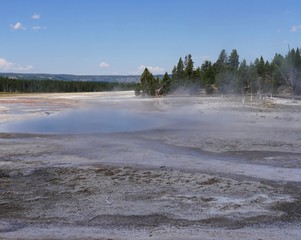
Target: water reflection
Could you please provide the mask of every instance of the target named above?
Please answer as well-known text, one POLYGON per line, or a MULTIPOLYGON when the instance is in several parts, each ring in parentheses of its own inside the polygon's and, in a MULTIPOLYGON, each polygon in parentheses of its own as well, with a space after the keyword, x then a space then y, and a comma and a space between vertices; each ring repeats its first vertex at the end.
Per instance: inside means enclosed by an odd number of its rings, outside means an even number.
POLYGON ((151 116, 147 114, 133 111, 116 109, 96 109, 79 110, 75 110, 70 112, 49 115, 29 120, 18 121, 6 123, 0 125, 0 132, 36 133, 59 133, 63 134, 98 133, 105 133, 124 132, 146 130, 158 127, 162 124, 162 121, 154 115, 151 116))

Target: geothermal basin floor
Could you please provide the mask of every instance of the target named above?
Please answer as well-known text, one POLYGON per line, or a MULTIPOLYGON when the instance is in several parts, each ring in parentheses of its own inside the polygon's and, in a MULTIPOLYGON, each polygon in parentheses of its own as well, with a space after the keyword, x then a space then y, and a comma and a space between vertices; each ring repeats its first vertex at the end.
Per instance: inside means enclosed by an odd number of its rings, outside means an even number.
POLYGON ((172 96, 161 98, 151 98, 135 97, 133 92, 115 92, 111 93, 47 94, 0 95, 0 239, 287 239, 301 239, 301 102, 275 98, 252 102, 248 98, 244 104, 238 96, 172 96))

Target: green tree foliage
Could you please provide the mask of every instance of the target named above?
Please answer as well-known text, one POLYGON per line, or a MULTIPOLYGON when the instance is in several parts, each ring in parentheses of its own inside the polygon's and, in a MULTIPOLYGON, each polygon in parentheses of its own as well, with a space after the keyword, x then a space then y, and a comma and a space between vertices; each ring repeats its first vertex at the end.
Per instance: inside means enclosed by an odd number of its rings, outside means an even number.
POLYGON ((197 91, 198 89, 201 85, 201 71, 199 67, 196 69, 194 68, 194 64, 191 53, 184 57, 184 63, 181 57, 180 58, 177 65, 173 68, 171 80, 172 80, 171 85, 171 90, 180 89, 191 92, 197 91))
POLYGON ((284 66, 285 59, 284 58, 281 54, 278 54, 276 53, 270 65, 270 72, 272 80, 272 83, 273 93, 276 93, 277 91, 278 86, 282 86, 286 84, 286 78, 284 74, 285 71, 284 66))
POLYGON ((254 64, 256 69, 257 77, 256 75, 256 80, 257 84, 258 92, 260 95, 265 92, 271 93, 274 92, 273 89, 274 88, 273 83, 274 81, 272 77, 273 75, 273 65, 268 62, 270 61, 265 61, 261 55, 260 59, 256 59, 254 64))
POLYGON ((245 59, 244 59, 239 66, 238 71, 237 81, 235 86, 236 92, 240 92, 243 94, 245 94, 248 90, 251 94, 253 93, 255 88, 254 77, 254 67, 248 66, 248 65, 245 59))
MULTIPOLYGON (((146 67, 145 69, 141 76, 140 81, 140 85, 142 93, 142 95, 144 95, 155 96, 156 94, 156 89, 157 91, 159 87, 160 89, 160 83, 158 78, 154 78, 154 77, 146 67)), ((137 96, 137 93, 136 94, 137 96)))
POLYGON ((200 71, 201 69, 201 85, 205 88, 206 92, 210 94, 211 93, 213 92, 213 86, 215 83, 215 69, 211 61, 207 60, 205 60, 201 66, 200 71))
POLYGON ((184 74, 185 78, 191 80, 193 78, 194 64, 192 59, 192 55, 190 54, 186 56, 185 55, 184 68, 184 74))
POLYGON ((265 76, 266 72, 265 63, 263 58, 261 55, 260 59, 258 58, 256 59, 254 64, 256 69, 256 73, 257 73, 256 79, 258 91, 260 95, 260 97, 262 93, 265 80, 265 76))
POLYGON ((180 57, 177 65, 173 68, 172 75, 172 79, 173 81, 172 88, 175 89, 179 87, 184 85, 184 81, 185 71, 184 63, 181 57, 180 57))
POLYGON ((134 91, 135 89, 135 94, 136 96, 140 96, 141 94, 142 88, 141 83, 138 83, 135 88, 134 91))
POLYGON ((293 89, 293 94, 301 95, 301 57, 299 48, 295 49, 290 50, 285 58, 288 63, 287 72, 288 80, 290 84, 293 89))
POLYGON ((240 63, 239 60, 239 56, 236 49, 233 49, 229 57, 228 62, 228 67, 229 71, 234 72, 236 72, 238 69, 240 63))
POLYGON ((255 61, 255 64, 258 76, 262 78, 264 78, 266 73, 266 69, 265 62, 262 56, 261 56, 259 60, 258 57, 255 61))
POLYGON ((180 58, 177 65, 176 70, 176 79, 181 80, 183 80, 184 79, 185 71, 184 63, 182 59, 183 58, 180 58))
POLYGON ((227 53, 225 49, 222 49, 216 62, 214 65, 215 71, 215 80, 216 84, 222 93, 226 93, 230 87, 230 77, 228 69, 228 57, 227 53))
MULTIPOLYGON (((182 89, 199 90, 199 88, 204 88, 208 94, 217 89, 220 93, 259 93, 259 97, 264 93, 268 94, 277 92, 280 87, 292 87, 294 94, 301 94, 301 61, 300 48, 290 50, 285 57, 277 53, 271 62, 265 61, 263 57, 258 58, 252 63, 248 64, 246 60, 239 62, 239 55, 236 49, 232 50, 229 57, 225 49, 221 51, 215 63, 205 60, 200 67, 194 67, 193 59, 191 54, 184 57, 184 63, 181 57, 173 69, 171 79, 167 73, 165 74, 162 81, 158 81, 148 80, 154 83, 149 86, 159 86, 156 93, 165 95, 179 88, 182 89)), ((154 88, 148 95, 154 95, 154 88)), ((146 85, 140 84, 146 89, 146 85)), ((152 76, 147 78, 154 79, 152 76)), ((151 75, 148 72, 146 76, 151 75)), ((145 93, 150 90, 144 90, 145 93)))
POLYGON ((295 54, 294 63, 295 78, 294 81, 294 93, 298 95, 300 95, 301 93, 301 54, 299 49, 298 47, 295 54))
POLYGON ((201 66, 195 67, 191 53, 184 57, 184 61, 180 57, 178 63, 174 67, 172 71, 171 78, 166 72, 160 81, 159 77, 155 78, 146 67, 140 79, 140 83, 123 83, 101 82, 62 81, 56 80, 18 80, 4 77, 0 77, 0 92, 23 92, 27 93, 40 92, 83 92, 100 91, 123 90, 135 90, 136 95, 164 95, 170 93, 179 88, 196 92, 201 88, 205 88, 207 93, 212 93, 213 88, 221 93, 225 93, 229 92, 234 93, 248 92, 261 94, 265 93, 276 93, 280 89, 291 89, 292 95, 301 95, 301 59, 300 48, 289 50, 285 57, 277 53, 274 57, 271 62, 265 60, 262 56, 249 64, 244 60, 240 62, 238 53, 236 49, 232 50, 229 57, 225 49, 221 51, 215 63, 205 59, 201 66))
POLYGON ((195 86, 197 86, 202 87, 203 83, 202 82, 202 72, 201 67, 197 67, 193 72, 192 77, 193 80, 192 81, 195 86))
POLYGON ((157 93, 165 95, 169 93, 171 89, 171 79, 167 72, 166 72, 163 77, 161 87, 162 88, 158 90, 161 90, 157 93))
POLYGON ((129 83, 107 82, 91 82, 71 81, 49 80, 36 80, 16 79, 12 79, 5 77, 0 77, 0 92, 9 92, 32 93, 36 93, 67 92, 95 92, 102 91, 125 90, 132 90, 136 87, 137 83, 129 83))
POLYGON ((215 64, 214 63, 217 72, 220 73, 226 71, 227 69, 228 56, 226 51, 225 49, 221 49, 223 50, 221 51, 217 60, 215 64))

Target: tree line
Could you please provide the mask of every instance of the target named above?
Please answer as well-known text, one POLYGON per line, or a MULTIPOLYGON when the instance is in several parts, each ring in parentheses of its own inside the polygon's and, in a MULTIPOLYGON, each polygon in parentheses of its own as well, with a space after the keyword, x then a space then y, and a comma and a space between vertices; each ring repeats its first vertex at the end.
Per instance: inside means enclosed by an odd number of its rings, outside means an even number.
POLYGON ((301 61, 300 48, 289 50, 285 56, 276 53, 272 61, 267 61, 262 57, 256 58, 254 62, 247 63, 245 59, 240 62, 237 50, 233 49, 229 56, 224 48, 220 53, 216 63, 206 59, 200 66, 195 67, 191 54, 185 56, 184 61, 181 57, 178 62, 174 67, 171 74, 165 73, 162 79, 153 76, 151 72, 146 68, 140 77, 140 81, 135 90, 136 95, 164 95, 176 91, 183 90, 191 93, 198 92, 203 89, 209 94, 216 92, 224 94, 229 93, 238 93, 243 94, 247 93, 268 94, 276 94, 282 89, 290 89, 292 95, 301 95, 301 61))
POLYGON ((52 80, 37 80, 17 79, 13 79, 5 77, 0 77, 0 92, 15 93, 17 92, 22 93, 38 93, 69 92, 97 92, 102 91, 125 90, 134 90, 136 86, 136 83, 107 82, 94 82, 74 81, 52 80))

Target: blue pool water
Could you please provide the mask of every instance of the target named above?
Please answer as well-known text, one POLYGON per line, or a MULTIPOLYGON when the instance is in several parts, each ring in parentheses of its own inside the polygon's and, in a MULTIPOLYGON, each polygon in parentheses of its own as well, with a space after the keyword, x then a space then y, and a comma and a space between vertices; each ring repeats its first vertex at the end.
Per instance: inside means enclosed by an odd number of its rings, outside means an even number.
POLYGON ((94 109, 78 110, 74 110, 69 112, 47 115, 28 120, 13 121, 6 123, 0 125, 0 132, 32 133, 78 134, 85 133, 89 134, 96 133, 103 133, 126 132, 146 130, 156 128, 162 124, 162 118, 161 120, 157 117, 148 115, 148 114, 133 111, 117 109, 94 109))

